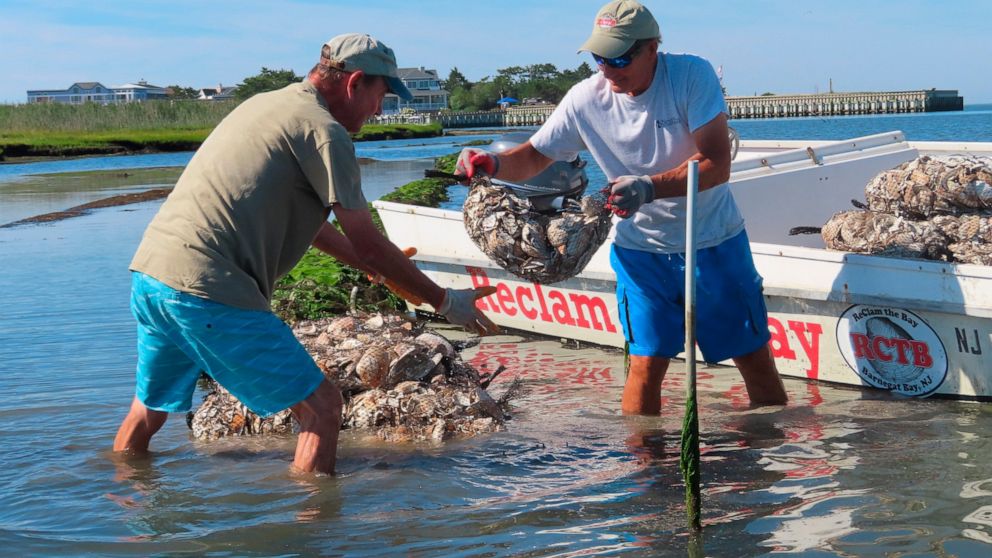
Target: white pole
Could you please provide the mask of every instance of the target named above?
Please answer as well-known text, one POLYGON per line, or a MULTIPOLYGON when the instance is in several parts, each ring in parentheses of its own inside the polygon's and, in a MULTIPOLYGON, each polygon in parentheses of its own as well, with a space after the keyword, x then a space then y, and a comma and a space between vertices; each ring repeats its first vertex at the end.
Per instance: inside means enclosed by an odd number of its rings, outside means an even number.
POLYGON ((698 161, 692 160, 688 165, 686 208, 685 289, 685 343, 687 375, 694 388, 696 377, 695 330, 695 277, 696 257, 695 222, 694 216, 696 199, 698 191, 698 161))
POLYGON ((685 366, 687 386, 691 384, 693 394, 695 394, 696 378, 696 230, 696 195, 699 190, 699 161, 689 161, 689 176, 686 184, 685 201, 685 366))
POLYGON ((694 216, 698 185, 699 161, 693 160, 688 163, 686 202, 685 294, 685 342, 686 382, 686 405, 681 438, 681 454, 680 465, 685 483, 687 516, 692 533, 697 533, 701 530, 700 471, 700 443, 696 394, 695 311, 695 278, 696 262, 695 221, 694 216))

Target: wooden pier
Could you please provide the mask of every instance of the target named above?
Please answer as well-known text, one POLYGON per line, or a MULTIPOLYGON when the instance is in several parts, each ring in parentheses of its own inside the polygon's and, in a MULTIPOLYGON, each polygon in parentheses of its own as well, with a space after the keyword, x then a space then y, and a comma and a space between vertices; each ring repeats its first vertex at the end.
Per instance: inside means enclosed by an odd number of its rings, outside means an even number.
POLYGON ((543 124, 557 105, 548 103, 514 106, 503 109, 496 109, 488 111, 468 112, 442 112, 434 116, 435 121, 440 122, 444 128, 477 127, 488 127, 537 126, 543 124))
POLYGON ((959 96, 957 90, 940 90, 933 89, 914 91, 838 93, 785 95, 770 95, 726 98, 731 119, 819 116, 857 115, 949 111, 963 110, 963 97, 959 96))
MULTIPOLYGON (((827 116, 912 113, 963 110, 963 97, 959 96, 957 90, 931 90, 913 91, 837 93, 785 95, 769 95, 726 98, 731 119, 827 116)), ((464 112, 447 111, 386 115, 377 117, 374 122, 386 124, 405 123, 427 123, 438 122, 445 128, 534 126, 542 125, 557 106, 549 103, 529 105, 520 105, 486 111, 464 112)))
POLYGON ((372 122, 379 124, 398 124, 409 123, 424 124, 438 122, 445 128, 493 127, 538 126, 544 123, 557 105, 547 103, 542 104, 526 105, 486 111, 462 112, 449 111, 431 112, 420 112, 409 114, 400 114, 382 115, 374 118, 372 122))

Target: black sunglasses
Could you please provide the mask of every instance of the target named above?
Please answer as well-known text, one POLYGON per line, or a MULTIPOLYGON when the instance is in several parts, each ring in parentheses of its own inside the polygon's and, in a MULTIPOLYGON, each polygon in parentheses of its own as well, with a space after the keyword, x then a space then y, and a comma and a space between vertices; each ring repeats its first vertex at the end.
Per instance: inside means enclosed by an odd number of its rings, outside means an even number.
POLYGON ((604 58, 592 52, 592 55, 598 66, 606 66, 617 69, 621 69, 630 65, 633 59, 641 48, 645 43, 637 42, 626 52, 620 56, 613 58, 604 58))

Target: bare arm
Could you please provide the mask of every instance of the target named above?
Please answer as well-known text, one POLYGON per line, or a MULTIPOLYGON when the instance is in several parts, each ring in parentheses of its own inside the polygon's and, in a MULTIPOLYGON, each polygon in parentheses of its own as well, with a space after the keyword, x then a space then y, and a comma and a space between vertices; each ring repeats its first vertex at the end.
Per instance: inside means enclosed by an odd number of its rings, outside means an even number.
POLYGON ((312 243, 314 247, 330 255, 345 264, 354 268, 370 273, 375 273, 375 271, 366 265, 356 253, 350 241, 330 223, 325 221, 315 237, 312 243))
POLYGON ((698 153, 674 169, 652 176, 656 198, 686 196, 687 187, 688 163, 691 160, 699 160, 699 190, 702 191, 727 182, 730 176, 731 156, 726 114, 721 113, 706 124, 696 130, 693 136, 698 153))
POLYGON ((376 228, 367 209, 345 209, 336 203, 332 208, 344 232, 343 236, 335 230, 333 235, 323 235, 324 229, 330 226, 323 227, 317 237, 331 242, 330 251, 314 242, 315 246, 336 257, 336 252, 344 255, 341 261, 364 271, 381 275, 438 309, 445 296, 445 291, 420 271, 408 257, 376 228))
POLYGON ((554 161, 537 151, 529 141, 507 151, 498 154, 499 166, 495 177, 512 182, 521 181, 536 175, 551 165, 554 161))

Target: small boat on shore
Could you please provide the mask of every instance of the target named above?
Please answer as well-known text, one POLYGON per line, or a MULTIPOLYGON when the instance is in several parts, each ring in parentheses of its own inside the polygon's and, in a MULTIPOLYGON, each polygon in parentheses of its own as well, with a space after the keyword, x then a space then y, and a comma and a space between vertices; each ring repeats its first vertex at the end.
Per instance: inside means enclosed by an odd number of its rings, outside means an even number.
MULTIPOLYGON (((877 174, 922 155, 992 154, 992 143, 907 142, 900 131, 838 141, 741 141, 729 181, 746 222, 756 267, 763 277, 773 355, 783 376, 887 390, 905 396, 992 401, 992 267, 828 251, 819 236, 788 236, 789 229, 801 225, 823 225, 835 212, 850 208, 850 199, 863 199, 865 185, 877 174)), ((480 301, 480 307, 502 327, 619 348, 624 343, 614 291, 615 278, 609 264, 609 239, 592 257, 583 273, 551 286, 527 282, 499 268, 477 248, 465 233, 461 212, 378 201, 373 203, 390 237, 404 245, 417 246, 416 265, 444 287, 496 286, 496 294, 480 301)))

